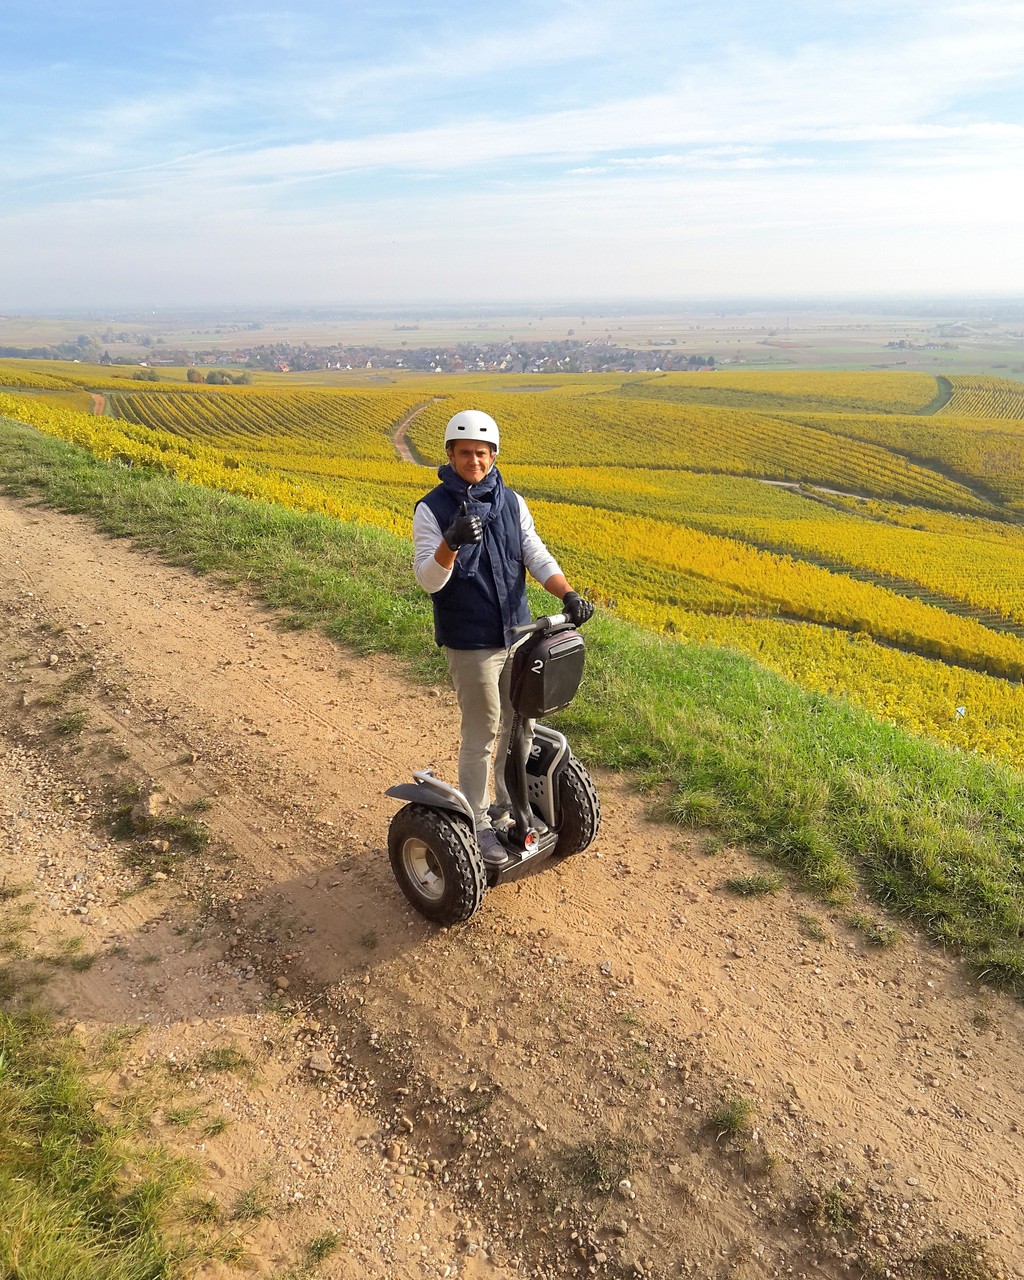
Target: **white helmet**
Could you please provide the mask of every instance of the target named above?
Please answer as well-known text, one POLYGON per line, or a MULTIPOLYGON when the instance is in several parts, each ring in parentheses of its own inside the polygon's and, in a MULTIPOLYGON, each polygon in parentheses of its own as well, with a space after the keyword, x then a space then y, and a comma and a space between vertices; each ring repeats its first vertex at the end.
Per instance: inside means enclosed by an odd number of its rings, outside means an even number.
POLYGON ((499 447, 499 429, 495 420, 485 412, 473 409, 459 411, 447 423, 444 441, 446 451, 450 444, 460 440, 475 441, 482 441, 492 445, 497 455, 499 447))

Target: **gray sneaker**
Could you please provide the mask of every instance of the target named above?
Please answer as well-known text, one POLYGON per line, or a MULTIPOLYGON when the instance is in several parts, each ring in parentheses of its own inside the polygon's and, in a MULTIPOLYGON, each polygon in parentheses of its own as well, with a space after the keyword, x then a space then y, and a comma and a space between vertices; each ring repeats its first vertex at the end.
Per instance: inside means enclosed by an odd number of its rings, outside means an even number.
MULTIPOLYGON (((514 820, 508 808, 495 803, 489 807, 488 812, 493 829, 506 835, 510 834, 515 825, 514 820)), ((531 812, 530 817, 531 824, 540 836, 546 834, 549 830, 547 825, 535 812, 531 812)))
POLYGON ((493 829, 485 828, 479 831, 477 842, 486 867, 499 868, 507 864, 510 857, 493 829))
POLYGON ((496 802, 490 805, 488 809, 488 815, 491 821, 492 827, 497 830, 510 826, 512 823, 512 818, 508 807, 496 802))

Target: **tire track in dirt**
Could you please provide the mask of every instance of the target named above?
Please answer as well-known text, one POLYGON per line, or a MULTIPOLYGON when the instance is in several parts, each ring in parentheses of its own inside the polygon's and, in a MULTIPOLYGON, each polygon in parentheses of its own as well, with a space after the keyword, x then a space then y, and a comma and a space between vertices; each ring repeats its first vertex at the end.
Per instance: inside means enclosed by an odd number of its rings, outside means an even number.
MULTIPOLYGON (((180 806, 207 796, 215 847, 175 888, 156 884, 124 910, 117 900, 116 850, 64 841, 36 875, 69 921, 87 881, 110 925, 93 925, 100 946, 120 939, 127 949, 66 989, 75 1017, 98 1026, 140 1016, 160 1050, 210 1034, 279 1043, 256 1101, 229 1089, 237 1133, 214 1156, 226 1179, 242 1180, 263 1149, 243 1122, 247 1107, 272 1107, 277 1138, 314 1133, 306 1059, 287 1060, 256 988, 281 976, 310 1018, 369 1086, 311 1095, 335 1100, 338 1171, 380 1191, 376 1207, 357 1197, 347 1221, 359 1275, 444 1275, 441 1262, 467 1276, 566 1274, 567 1259, 610 1275, 702 1275, 848 1275, 855 1251, 897 1260, 943 1228, 982 1238, 1020 1276, 1024 1143, 1016 1119, 1024 1019, 1014 1002, 978 990, 961 967, 914 937, 880 953, 836 919, 811 939, 800 919, 825 909, 795 892, 742 904, 720 891, 723 878, 751 866, 741 850, 704 854, 700 841, 649 821, 625 782, 599 773, 605 828, 592 850, 489 894, 479 915, 462 930, 436 931, 407 908, 390 875, 384 844, 393 806, 382 790, 424 764, 454 775, 455 705, 448 691, 412 688, 390 660, 353 658, 317 634, 284 632, 261 605, 94 533, 86 522, 0 499, 0 535, 10 552, 0 567, 5 736, 51 758, 49 767, 96 803, 106 779, 151 779, 180 806), (71 751, 46 732, 45 691, 82 661, 96 667, 87 729, 71 751), (831 1236, 799 1207, 843 1182, 865 1216, 856 1237, 831 1236), (716 1143, 707 1115, 732 1091, 755 1100, 757 1140, 716 1143), (630 1148, 629 1190, 582 1194, 578 1160, 630 1148), (427 1272, 414 1230, 433 1243, 427 1272), (495 1246, 469 1254, 460 1237, 495 1246), (383 1222, 389 1242, 385 1251, 372 1238, 383 1222), (766 1151, 778 1162, 772 1172, 757 1166, 766 1151)), ((323 1220, 324 1205, 310 1207, 304 1226, 323 1220)))

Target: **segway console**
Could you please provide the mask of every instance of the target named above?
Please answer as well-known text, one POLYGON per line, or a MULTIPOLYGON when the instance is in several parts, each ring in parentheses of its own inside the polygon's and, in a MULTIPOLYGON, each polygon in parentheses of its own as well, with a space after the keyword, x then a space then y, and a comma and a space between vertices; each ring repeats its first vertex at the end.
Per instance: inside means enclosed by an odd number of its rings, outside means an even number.
POLYGON ((496 831, 509 856, 503 867, 485 866, 477 844, 475 816, 464 795, 426 770, 414 773, 414 782, 391 786, 385 794, 407 802, 391 822, 388 842, 391 865, 400 886, 412 905, 428 918, 448 925, 467 919, 479 908, 486 888, 519 876, 549 855, 566 856, 586 849, 600 828, 600 804, 593 782, 561 733, 533 721, 569 705, 576 693, 584 671, 584 640, 565 614, 541 617, 515 631, 522 638, 512 657, 511 698, 514 714, 507 756, 495 766, 502 768, 511 804, 511 826, 496 831))

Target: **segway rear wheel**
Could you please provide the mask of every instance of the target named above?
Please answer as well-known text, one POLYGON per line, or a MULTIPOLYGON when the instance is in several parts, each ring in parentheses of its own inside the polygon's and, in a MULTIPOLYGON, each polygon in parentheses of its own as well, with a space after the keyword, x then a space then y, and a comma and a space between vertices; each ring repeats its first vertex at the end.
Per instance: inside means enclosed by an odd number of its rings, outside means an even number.
POLYGON ((470 826, 454 814, 413 803, 401 808, 391 822, 388 839, 389 856, 394 874, 406 898, 426 918, 442 924, 455 924, 469 919, 480 906, 486 887, 485 869, 470 826))
POLYGON ((560 771, 558 779, 558 840, 554 850, 554 855, 564 857, 580 852, 591 844, 599 832, 601 818, 599 797, 590 775, 578 759, 570 754, 560 771))

